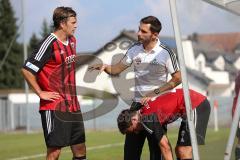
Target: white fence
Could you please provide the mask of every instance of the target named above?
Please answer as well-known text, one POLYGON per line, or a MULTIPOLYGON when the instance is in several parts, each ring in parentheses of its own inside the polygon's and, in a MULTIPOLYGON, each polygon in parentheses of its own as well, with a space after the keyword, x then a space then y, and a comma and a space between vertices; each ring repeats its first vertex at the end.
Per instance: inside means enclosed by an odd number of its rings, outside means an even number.
POLYGON ((7 130, 11 128, 10 117, 10 113, 11 113, 8 107, 9 106, 8 103, 7 99, 2 98, 1 100, 0 98, 0 130, 7 130))
MULTIPOLYGON (((14 103, 14 104, 10 101, 6 99, 0 99, 0 131, 10 131, 20 129, 26 129, 27 125, 27 118, 29 118, 30 126, 29 125, 30 130, 41 130, 41 121, 37 103, 29 103, 29 114, 27 117, 27 109, 24 103, 14 103)), ((127 104, 121 100, 119 100, 118 105, 112 111, 105 114, 101 116, 84 122, 86 129, 101 130, 110 129, 117 129, 116 118, 121 110, 127 107, 127 104)), ((214 97, 211 102, 211 106, 213 106, 213 100, 218 100, 218 121, 219 127, 227 126, 228 127, 230 126, 232 118, 231 117, 232 97, 214 97)), ((94 101, 90 100, 82 100, 80 104, 81 104, 81 108, 83 113, 96 108, 101 102, 99 99, 94 101)), ((212 107, 211 114, 209 123, 209 127, 214 127, 214 122, 213 109, 212 107)))
MULTIPOLYGON (((27 120, 27 112, 25 104, 19 103, 14 103, 14 104, 10 101, 6 99, 0 99, 0 131, 7 131, 11 130, 24 129, 26 128, 27 120)), ((40 118, 38 114, 38 104, 33 104, 33 103, 29 105, 32 107, 29 107, 30 111, 31 129, 37 129, 41 127, 40 121, 39 120, 40 118)))

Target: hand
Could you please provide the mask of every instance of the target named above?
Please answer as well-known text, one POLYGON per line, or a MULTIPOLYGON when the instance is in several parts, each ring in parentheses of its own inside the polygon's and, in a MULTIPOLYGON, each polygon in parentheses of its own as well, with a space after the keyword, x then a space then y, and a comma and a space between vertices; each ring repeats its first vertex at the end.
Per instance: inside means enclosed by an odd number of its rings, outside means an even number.
POLYGON ((88 69, 89 71, 98 70, 99 70, 99 74, 101 74, 106 68, 107 67, 109 66, 106 64, 97 64, 95 65, 89 66, 88 69))
POLYGON ((146 94, 140 101, 140 102, 142 105, 147 106, 149 101, 154 97, 156 96, 156 94, 152 92, 150 92, 146 94))
POLYGON ((60 93, 54 92, 41 91, 39 94, 40 99, 51 101, 54 101, 60 98, 61 96, 58 94, 60 93))
POLYGON ((153 97, 146 97, 146 96, 142 98, 140 102, 142 105, 147 106, 149 104, 147 104, 151 99, 153 97))

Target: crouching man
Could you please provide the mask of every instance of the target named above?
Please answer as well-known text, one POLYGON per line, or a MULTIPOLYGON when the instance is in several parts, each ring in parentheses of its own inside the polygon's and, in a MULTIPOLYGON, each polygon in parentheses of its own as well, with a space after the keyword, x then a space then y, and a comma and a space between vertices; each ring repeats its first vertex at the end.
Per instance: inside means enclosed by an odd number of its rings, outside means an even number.
MULTIPOLYGON (((146 105, 136 104, 129 109, 123 110, 119 115, 117 119, 118 126, 119 130, 122 134, 131 133, 137 133, 142 130, 145 130, 152 138, 156 140, 158 144, 162 154, 165 160, 173 160, 171 146, 167 137, 167 124, 175 121, 179 118, 182 118, 181 124, 179 130, 177 144, 175 150, 176 155, 178 160, 192 160, 192 149, 191 145, 190 132, 189 132, 185 105, 183 91, 182 89, 177 89, 176 91, 164 94, 159 96, 153 101, 149 101, 146 105), (140 110, 135 110, 135 108, 140 108, 140 110)), ((198 144, 201 145, 205 144, 205 139, 206 131, 210 113, 210 106, 209 102, 206 97, 195 91, 189 90, 190 97, 193 111, 193 115, 194 121, 198 144)))

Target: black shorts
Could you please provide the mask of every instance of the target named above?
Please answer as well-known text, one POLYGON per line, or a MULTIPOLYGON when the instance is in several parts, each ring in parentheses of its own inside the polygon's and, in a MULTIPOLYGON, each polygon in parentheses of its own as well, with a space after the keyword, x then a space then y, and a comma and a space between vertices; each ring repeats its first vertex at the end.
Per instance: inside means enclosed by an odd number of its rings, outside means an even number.
POLYGON ((81 111, 75 112, 64 112, 48 110, 45 111, 40 111, 42 123, 42 127, 43 129, 46 146, 49 148, 56 147, 63 147, 83 143, 85 142, 85 133, 83 120, 81 111))
MULTIPOLYGON (((196 133, 198 145, 204 145, 205 143, 205 138, 208 122, 211 108, 209 103, 207 99, 206 98, 194 111, 193 109, 194 115, 194 122, 196 133)), ((188 126, 187 119, 183 117, 179 131, 178 136, 177 146, 191 146, 191 141, 190 134, 188 126)))

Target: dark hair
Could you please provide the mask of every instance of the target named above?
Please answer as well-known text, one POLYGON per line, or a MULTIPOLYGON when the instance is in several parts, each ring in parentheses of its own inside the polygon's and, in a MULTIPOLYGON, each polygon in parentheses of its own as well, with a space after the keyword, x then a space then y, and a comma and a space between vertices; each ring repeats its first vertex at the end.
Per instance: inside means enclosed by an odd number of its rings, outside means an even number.
POLYGON ((129 109, 124 109, 126 110, 122 110, 117 119, 117 123, 119 131, 123 134, 125 134, 127 129, 132 125, 131 118, 137 114, 137 111, 132 111, 129 109))
POLYGON ((155 32, 159 33, 161 31, 162 27, 161 23, 156 17, 152 16, 149 16, 142 18, 140 22, 146 24, 151 24, 150 28, 151 32, 155 32))
POLYGON ((66 22, 69 17, 76 17, 76 13, 71 7, 67 7, 61 6, 63 7, 58 7, 54 10, 53 17, 53 25, 55 29, 58 29, 60 27, 60 23, 62 22, 66 22))

